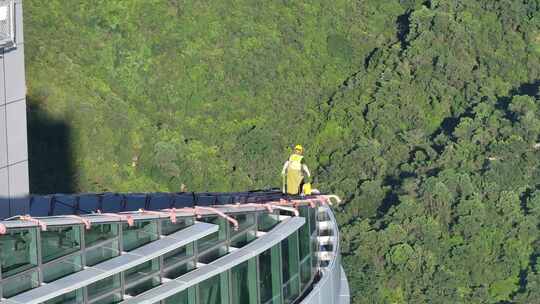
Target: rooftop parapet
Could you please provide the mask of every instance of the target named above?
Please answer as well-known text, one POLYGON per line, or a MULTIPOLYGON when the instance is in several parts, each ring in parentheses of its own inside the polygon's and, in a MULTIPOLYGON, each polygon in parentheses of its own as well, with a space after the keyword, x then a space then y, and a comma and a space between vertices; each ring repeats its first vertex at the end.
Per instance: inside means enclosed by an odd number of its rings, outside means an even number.
MULTIPOLYGON (((219 205, 203 206, 191 205, 178 209, 172 208, 149 211, 143 209, 113 213, 70 214, 44 217, 20 216, 0 222, 4 235, 0 235, 0 256, 2 267, 0 275, 1 304, 38 303, 142 303, 178 303, 178 299, 189 298, 188 304, 225 303, 290 303, 310 298, 311 292, 331 277, 331 287, 335 289, 340 284, 334 284, 341 274, 326 270, 329 265, 339 267, 339 247, 336 233, 333 243, 321 236, 327 234, 327 228, 338 229, 327 222, 334 217, 325 215, 333 196, 291 197, 276 196, 276 191, 238 194, 203 194, 216 202, 223 196, 239 198, 243 203, 227 199, 219 205), (211 290, 216 291, 215 286, 220 286, 218 298, 228 302, 212 302, 216 295, 208 297, 211 290)), ((326 288, 325 292, 337 295, 338 291, 326 288)), ((136 203, 139 208, 142 198, 137 195, 136 203)))

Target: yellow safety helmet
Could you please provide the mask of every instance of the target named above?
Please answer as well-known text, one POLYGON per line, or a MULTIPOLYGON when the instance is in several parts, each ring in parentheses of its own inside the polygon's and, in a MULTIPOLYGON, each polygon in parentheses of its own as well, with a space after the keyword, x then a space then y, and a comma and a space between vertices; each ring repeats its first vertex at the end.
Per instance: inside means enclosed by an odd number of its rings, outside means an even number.
POLYGON ((296 145, 294 150, 296 151, 303 152, 304 150, 302 146, 298 144, 299 145, 296 145))

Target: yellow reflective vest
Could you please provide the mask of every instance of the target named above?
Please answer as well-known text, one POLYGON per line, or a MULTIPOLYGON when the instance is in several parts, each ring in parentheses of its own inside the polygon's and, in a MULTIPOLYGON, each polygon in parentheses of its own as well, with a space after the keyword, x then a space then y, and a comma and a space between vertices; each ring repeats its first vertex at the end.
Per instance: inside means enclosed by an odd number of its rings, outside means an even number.
POLYGON ((296 154, 292 154, 289 159, 287 168, 287 172, 286 183, 287 193, 293 195, 297 195, 301 193, 301 185, 304 178, 302 170, 302 162, 303 156, 296 154))

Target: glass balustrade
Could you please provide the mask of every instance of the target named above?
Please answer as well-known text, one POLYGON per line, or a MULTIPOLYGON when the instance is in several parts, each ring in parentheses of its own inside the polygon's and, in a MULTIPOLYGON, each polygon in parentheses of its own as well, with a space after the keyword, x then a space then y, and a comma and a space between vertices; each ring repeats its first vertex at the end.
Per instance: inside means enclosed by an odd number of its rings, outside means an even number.
POLYGON ((2 278, 7 278, 37 266, 38 264, 37 237, 37 228, 30 228, 28 229, 16 229, 10 230, 5 234, 0 236, 0 248, 1 270, 2 278))
POLYGON ((44 304, 83 304, 84 302, 83 289, 79 289, 74 291, 73 291, 44 302, 44 304))
MULTIPOLYGON (((0 245, 2 298, 6 299, 96 265, 129 252, 192 226, 195 220, 218 225, 218 231, 153 259, 101 280, 44 302, 44 304, 71 303, 109 304, 121 302, 130 297, 136 297, 170 280, 178 279, 197 268, 213 262, 234 250, 241 250, 260 236, 270 232, 280 223, 280 211, 271 212, 264 211, 229 214, 239 222, 238 230, 234 230, 228 221, 218 216, 207 216, 197 219, 193 217, 178 217, 174 224, 168 218, 136 220, 133 226, 117 222, 94 223, 89 230, 81 224, 58 226, 50 225, 45 232, 35 227, 11 229, 5 234, 0 236, 0 245)), ((318 266, 314 252, 317 248, 316 210, 303 205, 298 209, 305 222, 302 227, 271 248, 250 259, 158 303, 199 304, 287 304, 295 302, 314 280, 318 266)))
POLYGON ((123 251, 129 251, 137 248, 142 246, 155 240, 159 237, 158 233, 157 220, 148 220, 144 221, 138 221, 132 226, 125 224, 122 225, 123 236, 123 251))

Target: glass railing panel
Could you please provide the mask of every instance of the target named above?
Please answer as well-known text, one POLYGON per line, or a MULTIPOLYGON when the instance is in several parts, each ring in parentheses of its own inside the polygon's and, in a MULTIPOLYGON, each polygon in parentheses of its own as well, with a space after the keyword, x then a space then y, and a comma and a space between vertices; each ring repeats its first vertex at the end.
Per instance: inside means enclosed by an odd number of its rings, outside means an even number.
POLYGON ((100 243, 100 245, 95 246, 91 248, 86 249, 86 266, 92 266, 112 258, 120 255, 119 243, 118 239, 116 239, 106 243, 100 243))
POLYGON ((71 226, 53 227, 48 227, 46 231, 40 231, 41 244, 42 262, 45 263, 77 251, 81 249, 81 225, 75 225, 71 226))
POLYGON ((125 294, 129 295, 130 296, 135 296, 153 288, 153 287, 158 286, 161 282, 160 276, 159 275, 155 275, 145 279, 141 280, 133 284, 127 285, 126 286, 125 294))
POLYGON ((329 221, 331 220, 329 216, 326 212, 317 212, 316 215, 317 221, 329 221))
POLYGON ((2 277, 5 278, 9 277, 37 266, 38 262, 37 249, 37 228, 31 228, 29 229, 11 229, 5 234, 0 236, 0 249, 1 269, 2 277))
POLYGON ((160 284, 161 282, 160 276, 159 259, 153 259, 153 260, 143 263, 132 268, 124 272, 124 279, 126 288, 124 293, 131 296, 135 296, 144 292, 160 284))
POLYGON ((164 267, 168 267, 176 264, 181 263, 194 256, 194 247, 193 243, 186 246, 181 247, 177 249, 165 254, 163 257, 164 263, 164 267))
POLYGON ((35 288, 39 286, 38 272, 37 270, 33 270, 28 272, 20 274, 16 276, 10 277, 12 278, 2 280, 2 286, 3 298, 9 298, 26 291, 35 288))
POLYGON ((194 224, 194 222, 193 218, 189 217, 185 217, 181 218, 177 218, 176 223, 172 223, 169 219, 164 219, 160 220, 161 226, 161 234, 164 235, 168 235, 186 228, 194 224))
POLYGON ((286 239, 281 242, 282 269, 283 291, 285 303, 292 303, 296 297, 298 297, 300 291, 299 276, 299 264, 298 241, 298 234, 299 233, 295 232, 286 239))
POLYGON ((243 214, 240 214, 231 216, 237 220, 239 225, 238 230, 231 229, 231 238, 235 238, 233 237, 240 234, 247 230, 254 230, 254 226, 256 223, 256 214, 254 213, 247 213, 243 214))
POLYGON ((123 251, 129 251, 135 249, 146 244, 158 239, 157 220, 147 220, 143 221, 136 221, 134 225, 130 226, 127 224, 123 224, 122 228, 123 230, 123 251))
POLYGON ((227 272, 221 274, 208 279, 202 282, 198 286, 198 303, 203 304, 228 304, 228 293, 229 289, 227 279, 227 272))
POLYGON ((303 290, 310 284, 314 277, 315 273, 315 269, 312 264, 312 259, 311 255, 310 255, 301 260, 300 265, 300 274, 301 290, 303 290))
POLYGON ((317 208, 310 208, 308 209, 309 217, 309 225, 311 234, 313 234, 316 232, 317 228, 317 219, 316 221, 317 208))
POLYGON ((198 258, 199 262, 207 264, 223 256, 228 253, 227 246, 223 245, 218 247, 214 249, 208 250, 202 253, 200 253, 198 258))
POLYGON ((304 258, 311 255, 312 251, 311 250, 311 235, 309 222, 309 218, 310 208, 306 206, 302 206, 304 207, 299 208, 300 216, 306 218, 306 223, 300 228, 298 232, 299 238, 299 252, 300 260, 304 258))
POLYGON ((181 264, 169 266, 164 269, 164 277, 170 279, 175 279, 195 269, 196 268, 196 264, 194 259, 192 259, 181 264))
POLYGON ((316 239, 316 234, 312 235, 311 226, 311 220, 315 221, 315 210, 307 206, 303 206, 299 208, 300 215, 306 219, 306 223, 298 230, 299 244, 300 271, 300 288, 302 291, 309 286, 314 277, 316 273, 316 268, 313 266, 312 261, 316 248, 312 244, 312 239, 316 239))
POLYGON ((148 278, 155 274, 159 274, 159 259, 153 259, 129 269, 124 272, 124 279, 126 285, 130 285, 138 282, 142 279, 148 278))
POLYGON ((261 212, 258 216, 258 230, 261 231, 267 232, 269 231, 276 226, 279 222, 279 215, 276 213, 261 212))
POLYGON ((43 282, 48 283, 83 269, 81 254, 75 255, 63 258, 61 260, 53 262, 43 266, 42 270, 43 276, 43 282))
POLYGON ((89 302, 89 304, 114 304, 122 302, 122 295, 120 291, 105 295, 89 302))
POLYGON ((82 288, 77 290, 73 291, 44 302, 41 304, 83 304, 84 302, 83 296, 83 292, 82 288))
POLYGON ((259 279, 258 283, 260 292, 259 298, 261 304, 281 304, 281 285, 280 274, 281 270, 280 255, 280 245, 277 245, 272 248, 262 253, 258 258, 258 265, 259 279))
POLYGON ((88 248, 98 244, 112 239, 118 237, 119 225, 115 223, 108 223, 104 224, 93 224, 89 230, 85 230, 85 244, 86 248, 88 248))
MULTIPOLYGON (((119 291, 120 287, 120 274, 112 276, 96 282, 92 284, 88 285, 87 289, 88 299, 90 303, 94 303, 93 301, 103 300, 103 297, 114 292, 119 291)), ((98 302, 101 303, 103 302, 98 302)))
POLYGON ((170 279, 174 279, 194 269, 195 269, 194 246, 193 243, 186 246, 181 247, 164 255, 163 258, 163 268, 164 277, 170 279))
POLYGON ((289 281, 284 282, 283 287, 284 304, 285 303, 293 303, 300 293, 299 292, 299 275, 297 274, 292 277, 291 277, 289 281))
POLYGON ((315 234, 313 235, 312 235, 310 243, 311 244, 312 256, 312 266, 315 270, 319 265, 319 261, 317 256, 316 253, 317 252, 319 248, 319 244, 317 239, 317 235, 315 234))
POLYGON ((254 258, 235 267, 231 269, 231 273, 230 277, 231 283, 231 303, 254 304, 258 304, 257 285, 257 270, 256 259, 254 258))
POLYGON ((256 234, 255 227, 253 227, 253 228, 241 234, 237 235, 231 239, 231 241, 230 246, 238 248, 240 248, 246 245, 252 241, 256 239, 256 234))
POLYGON ((218 244, 218 243, 227 239, 228 222, 224 219, 220 217, 205 217, 198 220, 220 226, 218 232, 214 233, 202 238, 197 241, 197 247, 199 252, 203 251, 218 244))

